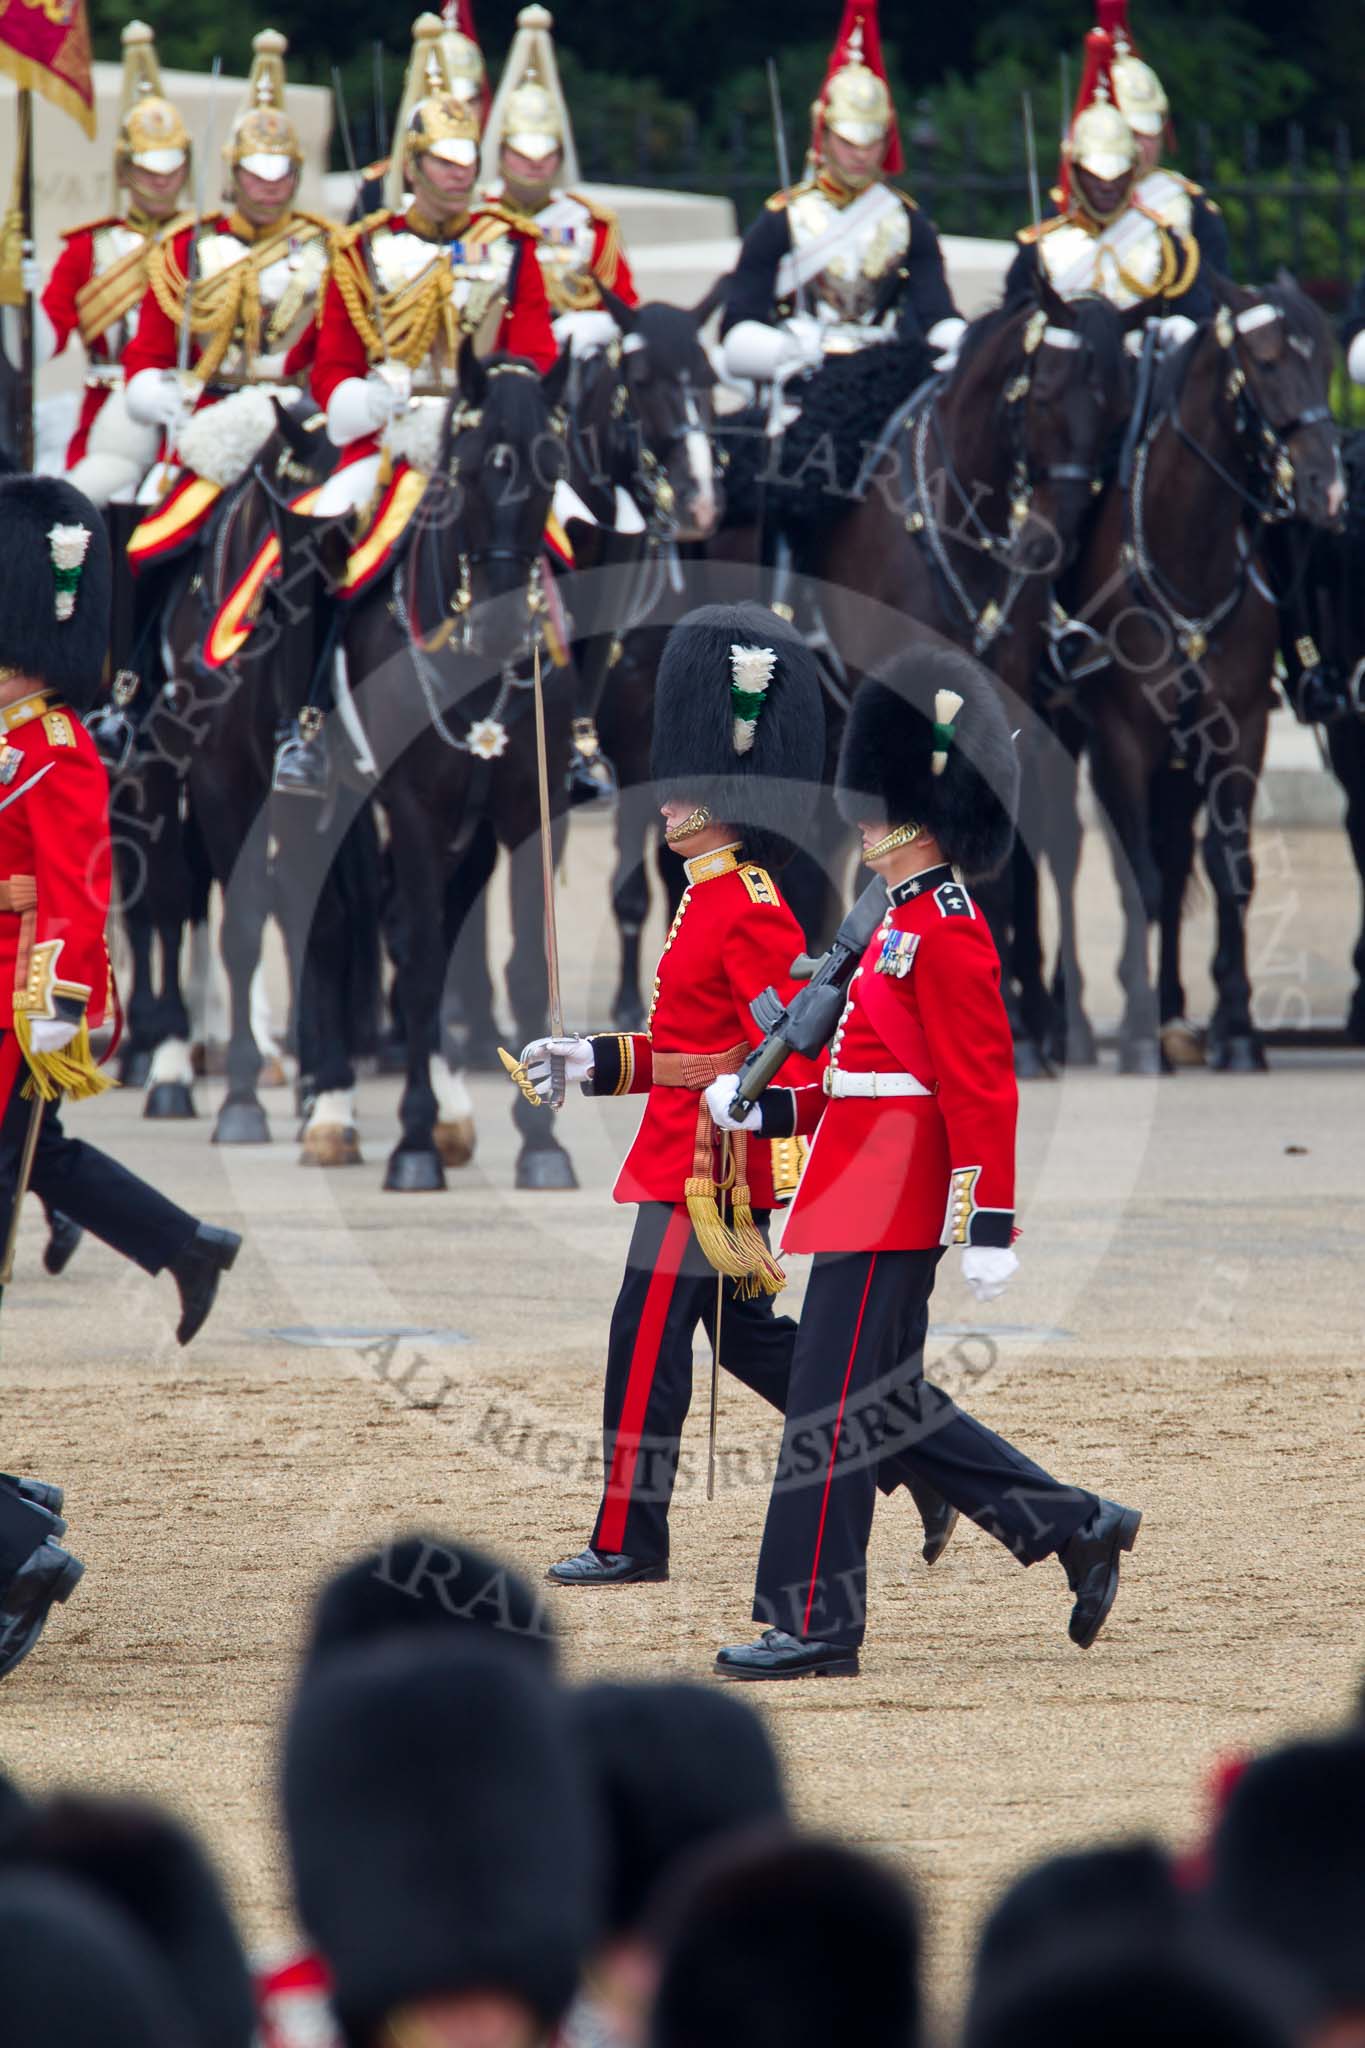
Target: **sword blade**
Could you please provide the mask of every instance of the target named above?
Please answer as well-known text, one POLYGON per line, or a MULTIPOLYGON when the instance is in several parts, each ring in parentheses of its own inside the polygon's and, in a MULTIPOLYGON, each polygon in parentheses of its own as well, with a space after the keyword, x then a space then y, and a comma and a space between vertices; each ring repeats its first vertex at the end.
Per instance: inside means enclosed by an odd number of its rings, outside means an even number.
MULTIPOLYGON (((533 683, 540 823, 545 941, 551 1036, 564 1036, 564 1018, 561 987, 555 894, 555 858, 552 832, 546 728, 540 647, 538 642, 533 650, 533 683)), ((562 1062, 552 1062, 555 1107, 563 1106, 565 1091, 562 1062)))
POLYGON ((46 1105, 35 1085, 14 1191, 12 1208, 7 1230, 2 1261, 0 1261, 0 1293, 12 1280, 22 1206, 29 1182, 43 1115, 46 1105))

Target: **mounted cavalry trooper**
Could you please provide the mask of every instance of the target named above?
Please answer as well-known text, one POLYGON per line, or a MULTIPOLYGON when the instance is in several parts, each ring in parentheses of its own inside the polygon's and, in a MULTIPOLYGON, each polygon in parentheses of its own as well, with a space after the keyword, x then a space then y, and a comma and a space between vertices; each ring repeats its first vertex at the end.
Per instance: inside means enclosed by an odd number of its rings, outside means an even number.
POLYGON ((942 254, 933 225, 908 196, 884 180, 903 169, 901 146, 881 54, 874 0, 846 0, 844 17, 822 89, 812 108, 812 136, 805 180, 773 197, 745 236, 722 317, 722 358, 729 378, 766 385, 819 362, 826 352, 845 352, 910 332, 950 352, 963 328, 945 277, 942 254))
MULTIPOLYGON (((149 257, 147 294, 125 360, 129 410, 137 420, 165 429, 169 462, 154 484, 160 493, 193 477, 219 491, 239 481, 277 425, 270 394, 296 392, 313 354, 318 296, 330 261, 333 224, 294 205, 304 154, 297 132, 285 111, 284 36, 267 29, 253 38, 253 61, 246 96, 225 150, 228 210, 162 241, 149 257), (190 343, 188 372, 178 367, 186 332, 190 343)), ((142 497, 153 503, 150 478, 142 497)))
POLYGON ((1029 294, 1040 277, 1065 300, 1098 293, 1122 311, 1147 302, 1164 319, 1163 336, 1176 341, 1186 338, 1191 323, 1213 312, 1212 294, 1202 273, 1199 241, 1169 223, 1139 196, 1141 165, 1137 137, 1114 101, 1112 82, 1113 45, 1103 29, 1087 34, 1085 68, 1063 154, 1058 213, 1021 231, 1017 238, 1020 247, 1005 280, 1005 298, 1029 294))
MULTIPOLYGON (((486 66, 477 37, 469 0, 446 0, 439 15, 425 11, 412 23, 412 56, 423 50, 422 64, 410 60, 393 132, 400 138, 404 135, 416 100, 444 92, 471 105, 482 129, 486 121, 490 98, 486 66)), ((359 172, 359 191, 350 222, 359 221, 389 202, 400 213, 410 202, 410 193, 386 202, 385 191, 394 159, 390 154, 371 163, 359 172)))
POLYGON ((1226 224, 1220 209, 1200 186, 1163 163, 1164 147, 1171 133, 1168 99, 1157 73, 1140 57, 1129 30, 1127 0, 1097 0, 1097 25, 1109 34, 1114 50, 1111 72, 1113 99, 1134 133, 1140 158, 1136 198, 1187 240, 1192 238, 1200 247, 1201 267, 1231 276, 1231 256, 1226 224))
MULTIPOLYGON (((580 173, 570 117, 560 82, 553 39, 553 17, 545 7, 530 4, 519 11, 516 32, 484 133, 481 165, 484 190, 534 240, 557 342, 580 359, 619 340, 618 324, 601 297, 604 289, 630 309, 639 303, 615 214, 574 190, 580 173)), ((615 793, 615 775, 600 748, 595 721, 616 640, 614 630, 589 634, 576 650, 572 782, 583 797, 615 793)), ((616 496, 616 523, 585 545, 603 584, 593 619, 609 611, 611 628, 629 612, 630 589, 648 550, 644 516, 632 497, 621 491, 616 496)), ((564 518, 599 526, 587 506, 561 489, 558 501, 564 518)))
MULTIPOLYGON (((475 196, 480 126, 477 108, 449 92, 443 82, 439 91, 414 97, 389 176, 394 203, 342 233, 323 300, 311 385, 342 461, 313 504, 313 524, 333 521, 374 501, 382 474, 399 462, 423 476, 435 465, 445 413, 457 386, 461 352, 469 345, 480 355, 498 351, 525 359, 543 374, 558 358, 534 243, 506 211, 475 196)), ((276 787, 311 794, 325 790, 327 770, 319 715, 323 707, 314 704, 307 731, 290 737, 276 764, 276 787)), ((442 79, 436 17, 419 20, 411 73, 419 80, 442 79), (422 25, 435 21, 436 36, 422 25)))
POLYGON ((190 166, 190 141, 180 114, 163 93, 152 29, 134 20, 123 28, 123 92, 114 163, 115 190, 126 195, 123 210, 69 231, 37 308, 36 355, 39 365, 62 352, 75 334, 86 349, 88 368, 77 425, 66 453, 65 468, 73 484, 97 506, 131 498, 158 454, 159 432, 131 417, 125 401, 122 359, 147 290, 149 254, 158 238, 187 228, 190 216, 178 210, 190 166))

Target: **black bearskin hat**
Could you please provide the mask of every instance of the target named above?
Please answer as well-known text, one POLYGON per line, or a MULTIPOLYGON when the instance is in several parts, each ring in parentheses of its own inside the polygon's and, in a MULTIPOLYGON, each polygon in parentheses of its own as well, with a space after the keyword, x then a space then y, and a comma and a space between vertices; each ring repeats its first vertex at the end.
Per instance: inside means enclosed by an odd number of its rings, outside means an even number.
POLYGON ((728 1832, 784 1818, 786 1806, 780 1767, 764 1725, 750 1707, 726 1693, 686 1682, 603 1683, 583 1687, 569 1698, 570 1721, 595 1784, 604 1821, 605 1903, 609 1932, 622 1935, 641 1921, 659 1884, 683 1857, 728 1832))
POLYGON ((724 1844, 695 1871, 690 1884, 678 1894, 672 1924, 663 1924, 664 1962, 650 2033, 650 2048, 713 2048, 716 2043, 744 2043, 746 2048, 853 2048, 915 2048, 920 2036, 919 1935, 915 1903, 898 1875, 869 1857, 840 1844, 768 1831, 743 1845, 724 1844))
POLYGON ((1010 728, 992 676, 967 654, 948 648, 916 647, 885 664, 856 690, 838 765, 835 801, 848 822, 882 818, 890 828, 915 823, 935 836, 946 857, 971 880, 998 872, 1010 850, 1018 802, 1019 768, 1010 728))
POLYGON ((1177 1934, 1189 1915, 1187 1895, 1179 1888, 1170 1856, 1155 1842, 1138 1840, 1057 1854, 1029 1868, 1005 1890, 988 1915, 981 1929, 975 1967, 976 1987, 986 1987, 1022 1965, 1031 1965, 1042 1950, 1060 1935, 1070 1940, 1080 1933, 1102 1937, 1117 1931, 1162 1937, 1177 1934))
POLYGON ((0 479, 0 668, 14 669, 55 692, 77 713, 92 708, 100 694, 109 640, 113 561, 103 520, 88 499, 62 478, 20 475, 0 479))
POLYGON ((1337 1737, 1293 1743, 1254 1761, 1234 1785, 1212 1840, 1208 1903, 1232 1930, 1304 1976, 1328 2011, 1365 2010, 1365 1741, 1355 1728, 1337 1737))
POLYGON ((322 1588, 315 1605, 304 1670, 309 1671, 337 1649, 401 1632, 465 1633, 471 1627, 510 1646, 523 1649, 549 1673, 557 1667, 559 1645, 544 1602, 520 1575, 453 1537, 419 1534, 401 1538, 358 1558, 335 1573, 322 1588))
POLYGON ((817 661, 793 627, 764 606, 750 601, 701 607, 679 619, 667 636, 656 682, 651 772, 660 801, 675 799, 709 807, 716 820, 740 829, 747 853, 765 866, 780 866, 801 839, 816 790, 823 771, 825 748, 823 701, 817 661))
POLYGON ((0 1845, 4 1844, 5 1839, 26 1817, 31 1810, 28 1801, 12 1781, 0 1773, 0 1845))
POLYGON ((1210 1939, 1206 1930, 1197 1941, 1115 1935, 1107 1939, 1059 1932, 1041 1956, 1011 1972, 973 2005, 963 2034, 965 2048, 1020 2048, 1020 2043, 1048 2043, 1050 2048, 1089 2048, 1101 2041, 1109 2048, 1148 2048, 1157 2040, 1169 2048, 1291 2048, 1304 2015, 1298 1982, 1266 1968, 1261 1954, 1210 1939))
POLYGON ((218 1878, 196 1841, 179 1823, 154 1808, 132 1800, 61 1795, 35 1807, 4 1847, 4 1863, 78 1881, 134 1922, 154 1952, 194 2027, 199 2048, 251 2048, 257 2026, 251 1975, 218 1878))
POLYGON ((390 2011, 414 2001, 478 1989, 500 1991, 524 2001, 549 2030, 568 2008, 597 1932, 597 1843, 586 1774, 571 1744, 563 1695, 528 1662, 471 1631, 369 1644, 328 1656, 300 1688, 284 1737, 283 1802, 299 1918, 333 1974, 333 2003, 349 2042, 365 2043, 390 2011))
POLYGON ((0 1877, 0 1983, 3 1987, 3 2030, 6 2041, 61 2043, 61 2048, 197 2048, 192 2026, 145 1939, 123 1914, 84 1887, 46 1873, 6 1870, 0 1877))

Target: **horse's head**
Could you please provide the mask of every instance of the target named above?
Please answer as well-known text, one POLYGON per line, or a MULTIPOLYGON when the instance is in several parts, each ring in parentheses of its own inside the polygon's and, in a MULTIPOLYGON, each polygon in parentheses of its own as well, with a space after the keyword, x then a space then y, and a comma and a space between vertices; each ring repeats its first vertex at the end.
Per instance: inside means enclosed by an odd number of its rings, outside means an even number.
POLYGON ((638 425, 641 485, 674 539, 691 542, 709 539, 718 525, 720 506, 712 441, 714 371, 703 346, 696 317, 687 309, 659 302, 632 309, 606 289, 602 298, 621 330, 622 374, 631 410, 638 425))
POLYGON ((978 404, 998 422, 998 446, 1009 507, 1009 541, 1004 553, 1011 567, 1030 575, 1055 575, 1074 557, 1085 516, 1102 482, 1106 457, 1122 416, 1126 378, 1121 317, 1098 296, 1066 301, 1044 281, 1036 298, 1016 299, 971 324, 964 339, 953 382, 968 404, 978 404))
POLYGON ((1213 281, 1219 304, 1207 345, 1220 349, 1227 360, 1226 392, 1240 410, 1242 423, 1282 510, 1317 526, 1336 525, 1344 509, 1346 493, 1337 429, 1330 410, 1331 340, 1323 314, 1284 271, 1273 286, 1242 289, 1219 277, 1213 281))
POLYGON ((452 484, 453 529, 457 543, 459 582, 452 605, 459 608, 467 628, 478 611, 479 651, 499 659, 521 649, 541 603, 541 565, 545 528, 555 487, 565 471, 564 426, 561 404, 569 360, 565 354, 543 378, 528 361, 497 355, 484 362, 467 347, 460 355, 458 387, 448 411, 438 472, 452 484))

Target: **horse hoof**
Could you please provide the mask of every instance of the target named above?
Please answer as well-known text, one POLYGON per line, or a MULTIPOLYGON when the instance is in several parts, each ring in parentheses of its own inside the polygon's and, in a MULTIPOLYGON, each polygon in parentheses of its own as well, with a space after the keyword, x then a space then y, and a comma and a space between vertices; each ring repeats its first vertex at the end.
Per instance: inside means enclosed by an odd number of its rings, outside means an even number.
POLYGON ((257 1078, 257 1088, 279 1088, 288 1085, 288 1077, 281 1061, 278 1057, 272 1055, 263 1059, 257 1078))
POLYGON ((400 1147, 390 1155, 383 1182, 385 1191, 408 1192, 438 1192, 445 1190, 446 1182, 441 1159, 435 1150, 426 1151, 406 1150, 400 1147))
POLYGON ((363 1162, 356 1128, 351 1125, 320 1124, 304 1130, 300 1148, 300 1165, 331 1168, 357 1166, 363 1162))
POLYGON ((1247 1074, 1267 1071, 1267 1062, 1261 1042, 1254 1034, 1237 1034, 1217 1043, 1210 1050, 1209 1063, 1216 1072, 1247 1074))
POLYGON ((128 1048, 120 1057, 118 1076, 121 1087, 139 1089, 145 1085, 151 1068, 151 1054, 148 1050, 128 1048))
POLYGON ((1169 1020, 1161 1026, 1160 1035, 1161 1048, 1170 1070, 1205 1065, 1205 1053, 1202 1035, 1183 1017, 1169 1020))
POLYGON ((1131 1039, 1120 1044, 1118 1070, 1121 1075, 1156 1077, 1162 1073, 1161 1048, 1156 1036, 1131 1039))
POLYGON ((1053 1070, 1035 1041, 1028 1039, 1015 1040, 1014 1049, 1014 1067, 1017 1080, 1036 1080, 1053 1078, 1053 1070))
POLYGON ((189 1085, 181 1081, 162 1081, 154 1084, 148 1089, 143 1113, 145 1118, 164 1120, 191 1120, 197 1115, 189 1085))
POLYGON ((262 1106, 252 1098, 238 1101, 228 1100, 222 1106, 217 1117, 211 1139, 214 1144, 233 1145, 259 1144, 271 1142, 268 1122, 262 1106))
POLYGON ((215 1043, 197 1043, 190 1047, 190 1058, 193 1071, 196 1077, 220 1077, 227 1072, 226 1047, 215 1043))
POLYGON ((1080 1017, 1059 1033, 1048 1047, 1049 1055, 1058 1066, 1074 1069, 1097 1067, 1100 1061, 1093 1031, 1086 1019, 1080 1017))
POLYGON ((473 1119, 465 1117, 448 1121, 437 1121, 434 1132, 436 1148, 443 1165, 455 1169, 468 1165, 474 1157, 476 1146, 476 1134, 473 1119))
POLYGON ((518 1157, 514 1184, 519 1190, 540 1191, 575 1190, 579 1185, 570 1156, 561 1146, 523 1147, 518 1157))

